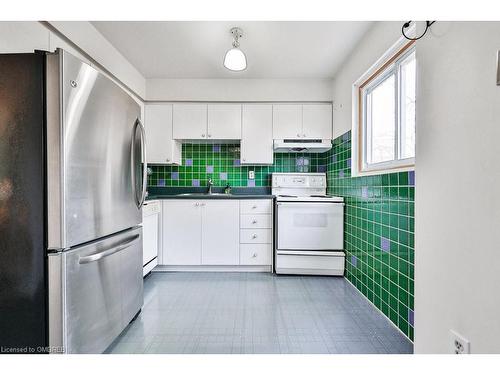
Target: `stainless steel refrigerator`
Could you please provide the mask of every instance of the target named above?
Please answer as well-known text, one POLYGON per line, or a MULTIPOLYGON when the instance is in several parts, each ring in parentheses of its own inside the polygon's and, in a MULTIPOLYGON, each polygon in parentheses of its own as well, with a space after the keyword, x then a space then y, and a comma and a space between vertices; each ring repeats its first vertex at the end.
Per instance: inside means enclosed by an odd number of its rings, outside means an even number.
POLYGON ((143 301, 141 208, 146 194, 145 139, 144 129, 140 121, 140 106, 124 90, 96 69, 61 49, 55 53, 9 54, 0 55, 0 253, 0 346, 4 352, 34 353, 39 352, 102 353, 141 309, 143 301))

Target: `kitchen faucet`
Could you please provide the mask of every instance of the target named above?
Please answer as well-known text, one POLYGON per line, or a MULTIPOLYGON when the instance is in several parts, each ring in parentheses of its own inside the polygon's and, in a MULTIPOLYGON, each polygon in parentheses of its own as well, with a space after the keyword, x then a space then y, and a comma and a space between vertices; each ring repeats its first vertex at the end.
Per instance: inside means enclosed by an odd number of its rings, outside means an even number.
POLYGON ((208 183, 208 194, 212 194, 212 187, 213 183, 211 177, 208 180, 207 185, 208 183))

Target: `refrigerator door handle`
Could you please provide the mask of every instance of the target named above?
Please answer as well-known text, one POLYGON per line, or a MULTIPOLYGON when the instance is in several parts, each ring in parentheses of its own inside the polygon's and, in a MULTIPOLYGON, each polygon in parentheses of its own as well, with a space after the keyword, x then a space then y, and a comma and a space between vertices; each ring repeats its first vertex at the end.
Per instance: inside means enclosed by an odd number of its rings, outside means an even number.
MULTIPOLYGON (((133 134, 131 146, 131 176, 135 202, 138 208, 140 209, 144 203, 147 193, 147 167, 146 154, 145 129, 138 117, 134 123, 133 130, 133 134), (135 136, 137 132, 137 127, 141 128, 140 129, 141 137, 141 156, 143 164, 143 168, 141 190, 141 194, 139 199, 138 195, 136 176, 136 170, 135 141, 135 136)), ((139 164, 141 163, 139 160, 139 164)))
POLYGON ((137 122, 140 128, 141 132, 141 148, 143 165, 142 188, 141 201, 139 205, 139 208, 141 208, 145 201, 147 194, 147 174, 148 166, 146 156, 147 156, 146 149, 146 134, 145 129, 140 119, 137 119, 137 122))
POLYGON ((123 242, 117 246, 110 247, 98 253, 93 254, 87 256, 79 257, 79 264, 84 264, 94 262, 123 250, 131 246, 133 242, 137 241, 141 237, 137 234, 123 242))

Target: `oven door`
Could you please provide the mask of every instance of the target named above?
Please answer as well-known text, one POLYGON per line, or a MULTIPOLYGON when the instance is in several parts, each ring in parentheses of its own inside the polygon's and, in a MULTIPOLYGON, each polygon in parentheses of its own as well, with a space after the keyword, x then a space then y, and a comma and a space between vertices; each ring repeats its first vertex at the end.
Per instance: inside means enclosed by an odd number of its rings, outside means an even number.
POLYGON ((277 250, 343 250, 343 219, 344 203, 300 202, 277 202, 277 250))

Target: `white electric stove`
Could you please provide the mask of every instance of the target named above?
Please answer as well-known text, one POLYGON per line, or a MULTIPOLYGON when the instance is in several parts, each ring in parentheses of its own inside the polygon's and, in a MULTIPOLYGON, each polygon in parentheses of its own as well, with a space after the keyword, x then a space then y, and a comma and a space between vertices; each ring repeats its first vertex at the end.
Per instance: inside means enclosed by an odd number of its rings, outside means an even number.
POLYGON ((275 265, 276 273, 283 274, 344 275, 345 254, 343 250, 344 214, 344 201, 342 197, 330 196, 326 194, 327 185, 325 173, 272 173, 272 194, 276 196, 276 222, 275 265))

